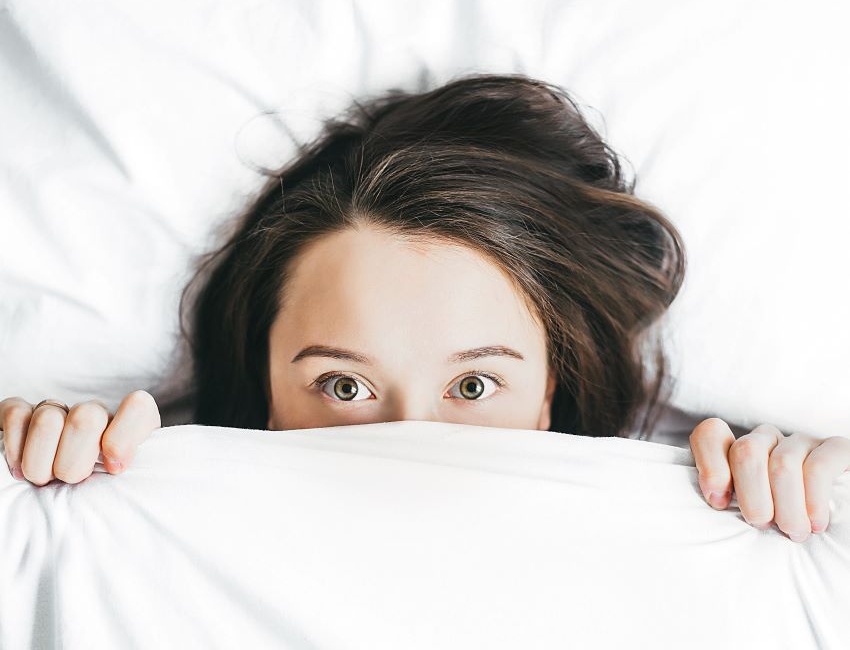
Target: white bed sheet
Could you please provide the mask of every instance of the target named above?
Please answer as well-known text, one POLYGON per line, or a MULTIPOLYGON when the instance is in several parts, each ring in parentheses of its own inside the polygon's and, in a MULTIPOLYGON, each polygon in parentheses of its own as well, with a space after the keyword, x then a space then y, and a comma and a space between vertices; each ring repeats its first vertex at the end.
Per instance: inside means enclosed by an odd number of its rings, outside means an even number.
POLYGON ((176 365, 177 303, 197 255, 215 247, 217 228, 237 214, 265 181, 253 169, 290 161, 297 143, 315 137, 321 120, 335 115, 355 100, 397 88, 413 91, 474 72, 523 72, 567 87, 638 178, 637 193, 663 210, 685 237, 689 265, 685 283, 668 314, 665 341, 677 389, 670 401, 679 408, 753 426, 768 421, 783 429, 825 436, 850 434, 850 303, 847 296, 850 177, 850 89, 846 81, 850 48, 842 4, 827 0, 801 2, 664 0, 532 0, 476 3, 459 0, 254 0, 250 2, 139 0, 105 3, 99 0, 6 0, 0 11, 0 395, 73 402, 98 397, 114 408, 131 390, 148 389, 162 401, 178 400, 187 388, 176 365))
POLYGON ((777 530, 759 531, 744 523, 736 506, 720 513, 707 507, 699 493, 692 456, 687 450, 643 441, 417 422, 403 422, 299 431, 271 432, 192 426, 163 428, 142 444, 132 468, 116 478, 101 469, 76 487, 56 482, 40 488, 12 479, 2 462, 0 476, 0 648, 318 648, 325 649, 510 648, 850 648, 850 475, 836 482, 829 530, 797 545, 777 530))

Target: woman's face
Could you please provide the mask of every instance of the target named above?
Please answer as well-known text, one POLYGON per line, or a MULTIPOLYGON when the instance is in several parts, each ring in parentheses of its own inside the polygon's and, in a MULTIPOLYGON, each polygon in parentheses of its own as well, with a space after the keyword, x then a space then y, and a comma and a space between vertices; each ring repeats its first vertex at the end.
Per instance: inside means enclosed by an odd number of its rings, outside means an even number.
POLYGON ((436 421, 522 429, 548 429, 555 382, 548 372, 545 332, 505 273, 471 248, 440 242, 412 242, 369 226, 328 234, 305 248, 293 263, 281 308, 270 331, 270 381, 271 395, 269 429, 279 430, 406 420, 436 421))

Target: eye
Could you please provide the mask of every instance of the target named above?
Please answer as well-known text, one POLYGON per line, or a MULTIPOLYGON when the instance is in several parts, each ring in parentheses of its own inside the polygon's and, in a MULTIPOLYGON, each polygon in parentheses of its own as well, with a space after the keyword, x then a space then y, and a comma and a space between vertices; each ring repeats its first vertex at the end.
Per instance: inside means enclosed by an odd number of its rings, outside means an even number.
POLYGON ((315 382, 325 394, 334 399, 340 401, 360 401, 371 398, 374 395, 364 383, 351 376, 338 374, 329 376, 321 377, 315 382))
POLYGON ((495 393, 504 382, 493 376, 487 374, 479 373, 465 376, 453 385, 449 391, 449 395, 454 398, 469 400, 477 400, 484 399, 495 393))

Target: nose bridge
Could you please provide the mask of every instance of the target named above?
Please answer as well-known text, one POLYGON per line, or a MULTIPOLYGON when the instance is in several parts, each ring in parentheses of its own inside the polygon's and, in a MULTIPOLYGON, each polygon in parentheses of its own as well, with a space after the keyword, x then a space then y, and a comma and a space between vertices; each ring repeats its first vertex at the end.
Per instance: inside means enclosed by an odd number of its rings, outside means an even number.
POLYGON ((424 421, 438 421, 438 416, 436 412, 436 405, 431 395, 419 394, 415 391, 409 390, 402 393, 396 393, 387 400, 388 404, 386 416, 387 421, 413 420, 424 421))

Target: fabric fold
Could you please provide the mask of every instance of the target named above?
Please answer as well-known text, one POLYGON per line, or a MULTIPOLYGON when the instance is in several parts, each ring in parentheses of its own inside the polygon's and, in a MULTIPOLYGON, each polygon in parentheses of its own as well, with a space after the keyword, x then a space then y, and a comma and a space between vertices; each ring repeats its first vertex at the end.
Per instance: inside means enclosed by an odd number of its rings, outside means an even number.
POLYGON ((13 480, 6 468, 0 472, 0 647, 207 647, 370 648, 662 647, 839 648, 850 644, 845 604, 850 601, 850 484, 846 474, 835 484, 829 529, 797 545, 775 528, 760 532, 743 521, 735 503, 720 513, 703 503, 690 451, 651 442, 424 422, 398 422, 324 429, 272 432, 188 425, 159 429, 140 447, 133 465, 123 475, 111 476, 101 468, 77 486, 55 481, 41 488, 13 480))

